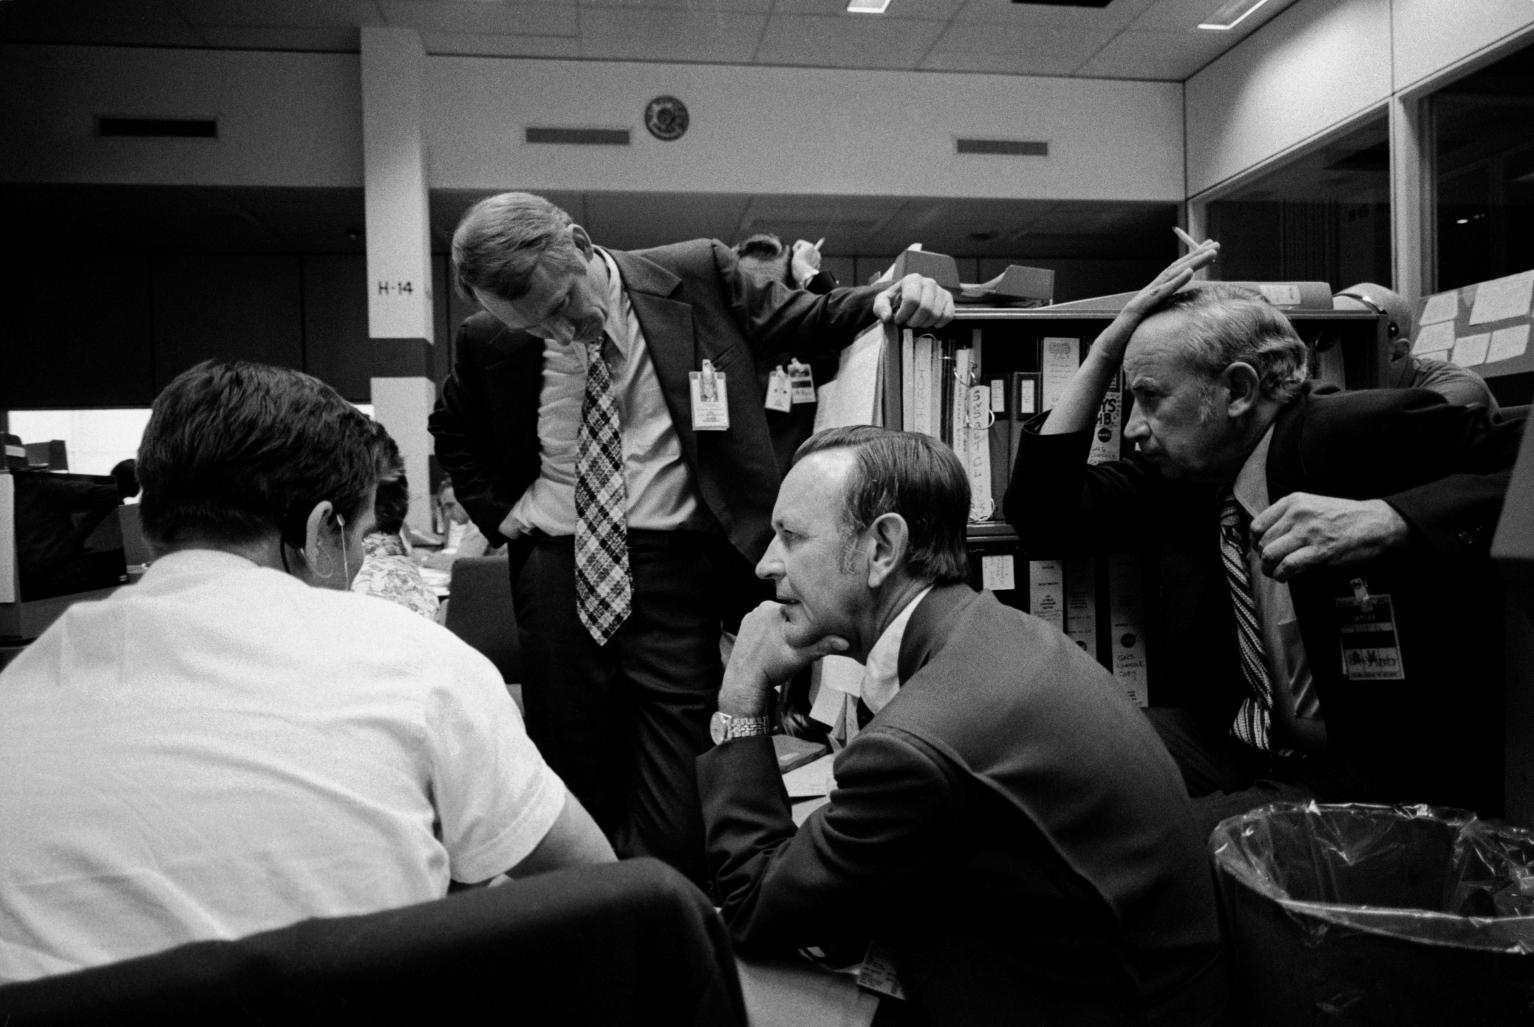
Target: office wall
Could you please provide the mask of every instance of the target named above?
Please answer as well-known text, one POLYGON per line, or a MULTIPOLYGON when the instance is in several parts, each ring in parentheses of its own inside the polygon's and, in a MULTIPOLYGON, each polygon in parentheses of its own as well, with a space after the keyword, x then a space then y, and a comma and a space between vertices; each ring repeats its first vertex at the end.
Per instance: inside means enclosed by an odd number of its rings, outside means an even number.
POLYGON ((1192 197, 1384 101, 1390 94, 1390 0, 1300 0, 1186 82, 1188 194, 1192 197))
POLYGON ((248 186, 359 187, 363 181, 358 55, 0 45, 0 88, 4 114, 0 121, 0 181, 248 186), (217 118, 218 139, 101 138, 96 135, 97 116, 137 118, 217 118))
POLYGON ((891 72, 435 57, 428 59, 427 125, 430 179, 433 188, 491 189, 514 185, 535 189, 1010 197, 1181 201, 1182 197, 1181 86, 1174 83, 891 72), (633 145, 624 148, 525 145, 527 126, 630 129, 633 145), (690 126, 680 141, 656 141, 642 126, 643 105, 658 95, 675 95, 689 107, 690 126), (954 154, 954 139, 960 137, 1048 140, 1049 157, 1011 158, 954 154))
MULTIPOLYGON (((426 116, 431 188, 496 188, 513 181, 533 188, 625 191, 821 193, 1180 201, 1182 196, 1182 89, 1178 84, 1000 76, 446 57, 428 57, 426 116), (628 127, 634 144, 623 150, 523 144, 526 126, 628 127), (641 124, 644 103, 664 93, 688 104, 692 124, 682 139, 667 144, 650 137, 641 124), (1046 139, 1048 158, 960 157, 953 152, 955 137, 1046 139)), ((359 59, 356 55, 9 45, 0 48, 0 90, 6 115, 0 122, 0 181, 354 187, 363 183, 359 59), (95 117, 218 118, 219 139, 102 139, 95 135, 95 117)))
POLYGON ((1195 196, 1329 132, 1353 118, 1534 27, 1534 5, 1527 0, 1379 0, 1301 0, 1186 82, 1188 195, 1195 196))

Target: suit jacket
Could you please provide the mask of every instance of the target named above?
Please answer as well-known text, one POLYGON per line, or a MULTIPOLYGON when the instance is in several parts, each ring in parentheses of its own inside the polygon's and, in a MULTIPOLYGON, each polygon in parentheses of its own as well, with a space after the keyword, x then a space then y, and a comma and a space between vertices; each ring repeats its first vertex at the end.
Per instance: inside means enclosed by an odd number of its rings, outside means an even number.
MULTIPOLYGON (((760 383, 779 352, 800 353, 805 360, 839 351, 870 323, 877 287, 835 290, 824 296, 760 285, 741 270, 731 249, 716 241, 697 240, 636 252, 610 251, 638 320, 700 498, 735 548, 752 563, 760 557, 770 537, 769 519, 780 478, 760 383), (729 430, 693 432, 688 377, 706 359, 728 378, 729 430)), ((539 474, 538 401, 542 383, 544 342, 528 333, 510 330, 482 311, 464 321, 455 338, 454 368, 429 423, 437 456, 453 480, 457 500, 493 544, 502 539, 498 529, 516 501, 539 474)), ((522 546, 511 547, 513 561, 522 546)))
MULTIPOLYGON (((1299 633, 1327 725, 1328 749, 1348 792, 1325 800, 1439 802, 1496 814, 1501 805, 1503 615, 1499 582, 1487 555, 1521 433, 1521 424, 1494 424, 1484 408, 1453 406, 1426 390, 1372 390, 1349 393, 1307 388, 1276 419, 1266 467, 1270 501, 1297 491, 1354 499, 1384 498, 1409 523, 1410 539, 1405 552, 1357 566, 1306 572, 1290 582, 1299 633), (1342 636, 1355 578, 1373 595, 1391 596, 1405 677, 1401 680, 1353 680, 1344 674, 1342 636)), ((1235 623, 1218 548, 1218 502, 1215 486, 1172 483, 1138 457, 1087 467, 1090 432, 1039 436, 1042 415, 1022 435, 1006 511, 1030 552, 1041 555, 1143 547, 1155 601, 1147 605, 1151 703, 1193 709, 1214 731, 1227 729, 1246 693, 1238 664, 1235 623)))
POLYGON ((697 758, 709 857, 724 916, 740 951, 767 953, 812 945, 862 954, 861 942, 873 937, 893 949, 912 1011, 927 1022, 964 1024, 1209 1022, 1223 1002, 1223 974, 1209 865, 1177 770, 1147 722, 1108 674, 1059 632, 962 584, 935 587, 914 611, 901 644, 898 693, 837 757, 831 800, 795 830, 769 738, 734 739, 697 758))

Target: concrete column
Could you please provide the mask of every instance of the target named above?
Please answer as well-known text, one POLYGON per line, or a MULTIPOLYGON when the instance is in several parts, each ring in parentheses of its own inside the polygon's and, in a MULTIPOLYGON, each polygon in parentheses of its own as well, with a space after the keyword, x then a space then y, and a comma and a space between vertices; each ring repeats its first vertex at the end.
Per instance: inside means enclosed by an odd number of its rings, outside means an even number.
POLYGON ((411 487, 410 524, 421 529, 430 529, 428 462, 431 446, 425 422, 435 400, 429 348, 434 341, 429 212, 423 128, 425 53, 419 36, 413 29, 366 27, 361 28, 362 97, 369 336, 373 343, 371 394, 375 415, 400 445, 411 487))

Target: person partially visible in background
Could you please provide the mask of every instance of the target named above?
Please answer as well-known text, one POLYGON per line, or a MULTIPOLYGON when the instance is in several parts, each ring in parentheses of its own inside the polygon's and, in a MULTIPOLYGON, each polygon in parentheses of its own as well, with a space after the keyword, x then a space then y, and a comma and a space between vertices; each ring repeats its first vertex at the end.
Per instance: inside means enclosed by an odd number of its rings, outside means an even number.
POLYGON ((1396 292, 1375 283, 1363 282, 1351 286, 1333 295, 1333 308, 1341 310, 1369 310, 1385 318, 1390 345, 1390 360, 1382 386, 1390 388, 1425 388, 1443 395, 1450 403, 1465 405, 1480 404, 1494 416, 1499 412, 1499 405, 1484 380, 1472 371, 1444 360, 1412 355, 1413 316, 1410 304, 1396 292))
POLYGON ((424 581, 403 531, 409 507, 409 486, 403 458, 395 442, 381 423, 373 420, 371 441, 381 470, 374 501, 374 529, 363 538, 364 559, 361 568, 351 586, 352 591, 389 600, 430 619, 437 617, 439 599, 424 581))
POLYGON ((119 496, 124 503, 137 499, 140 492, 140 485, 137 475, 135 458, 128 458, 117 462, 110 471, 110 475, 116 483, 119 496))
POLYGON ((778 281, 790 288, 799 288, 817 294, 826 294, 839 284, 835 276, 821 267, 821 247, 823 239, 813 243, 803 239, 796 240, 792 247, 785 247, 778 235, 767 233, 758 233, 736 243, 734 249, 744 270, 762 283, 778 281))
POLYGON ((468 514, 457 501, 451 480, 444 479, 436 499, 442 546, 440 551, 427 555, 423 562, 424 567, 435 570, 448 570, 457 558, 494 555, 502 550, 500 546, 491 546, 483 533, 470 519, 468 514))

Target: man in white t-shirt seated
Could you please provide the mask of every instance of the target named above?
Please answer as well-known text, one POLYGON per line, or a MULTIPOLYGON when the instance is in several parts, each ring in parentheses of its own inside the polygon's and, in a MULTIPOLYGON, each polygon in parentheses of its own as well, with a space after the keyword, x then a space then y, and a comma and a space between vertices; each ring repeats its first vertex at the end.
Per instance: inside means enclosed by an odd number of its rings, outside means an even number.
POLYGON ((75 604, 0 676, 0 981, 26 979, 140 955, 194 940, 237 937, 311 917, 364 913, 440 897, 459 884, 614 858, 605 837, 530 742, 499 674, 488 660, 442 628, 406 610, 346 591, 361 561, 378 473, 367 420, 328 386, 302 373, 263 365, 208 361, 181 375, 158 396, 138 454, 144 530, 162 554, 140 581, 99 602, 75 604))

